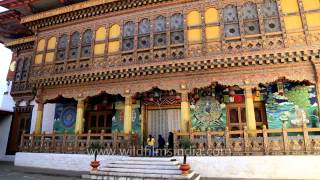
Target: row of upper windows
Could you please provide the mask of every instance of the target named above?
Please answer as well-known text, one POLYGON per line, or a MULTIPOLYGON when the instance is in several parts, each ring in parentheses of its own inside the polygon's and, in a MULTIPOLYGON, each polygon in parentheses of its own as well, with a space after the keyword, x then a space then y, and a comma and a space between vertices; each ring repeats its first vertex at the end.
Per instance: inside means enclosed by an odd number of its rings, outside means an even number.
MULTIPOLYGON (((136 45, 136 49, 146 49, 152 46, 157 47, 166 46, 168 43, 173 44, 184 44, 184 31, 185 27, 183 14, 178 13, 170 16, 170 23, 167 22, 166 17, 162 16, 158 16, 154 21, 152 26, 150 20, 146 18, 141 20, 136 27, 133 21, 126 22, 122 28, 117 24, 112 25, 109 30, 107 38, 107 29, 104 27, 97 28, 94 36, 90 29, 82 33, 82 37, 78 31, 71 34, 70 38, 65 34, 59 37, 58 42, 56 37, 52 37, 46 42, 44 38, 38 41, 35 60, 36 65, 44 62, 61 61, 67 59, 76 59, 79 57, 87 58, 91 56, 92 48, 95 56, 104 55, 105 52, 109 53, 115 53, 121 51, 132 51, 136 45), (168 23, 170 24, 170 34, 168 38, 166 32, 168 23), (137 45, 133 42, 136 32, 137 27, 137 45), (151 31, 153 35, 153 39, 151 41, 151 31)), ((263 19, 263 23, 259 22, 259 12, 255 3, 249 2, 240 7, 229 5, 225 6, 223 10, 223 33, 226 38, 240 37, 242 28, 245 35, 261 34, 261 29, 260 25, 262 23, 265 33, 281 32, 281 26, 278 7, 276 0, 265 0, 261 7, 261 12, 263 19), (242 21, 239 20, 241 16, 242 21)), ((219 21, 219 12, 213 8, 209 8, 205 11, 203 19, 199 11, 191 11, 186 15, 187 39, 188 43, 201 43, 203 38, 207 41, 216 41, 220 40, 221 28, 219 21), (205 33, 203 37, 201 33, 205 33)), ((282 10, 284 17, 285 28, 287 32, 294 31, 302 28, 301 18, 299 14, 299 6, 297 0, 281 0, 282 10)), ((320 27, 320 15, 319 11, 313 11, 320 9, 320 0, 302 0, 307 22, 309 28, 320 27)))

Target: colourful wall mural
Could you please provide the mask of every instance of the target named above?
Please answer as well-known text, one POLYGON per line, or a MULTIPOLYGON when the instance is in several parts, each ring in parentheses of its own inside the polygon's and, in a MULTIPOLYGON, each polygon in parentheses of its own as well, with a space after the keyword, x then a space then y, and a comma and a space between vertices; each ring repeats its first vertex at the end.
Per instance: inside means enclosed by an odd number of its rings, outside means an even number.
POLYGON ((280 129, 284 124, 287 128, 298 127, 302 127, 303 123, 307 123, 308 127, 320 127, 316 97, 316 91, 314 85, 305 85, 296 83, 284 82, 278 82, 277 84, 269 85, 266 90, 267 91, 266 104, 266 109, 268 124, 268 128, 275 129, 280 129))
POLYGON ((70 133, 74 133, 75 124, 76 120, 76 103, 69 103, 65 104, 57 103, 56 105, 54 119, 54 129, 56 132, 57 133, 63 133, 65 132, 70 133))
MULTIPOLYGON (((124 103, 122 102, 116 102, 115 104, 116 112, 112 119, 112 132, 123 132, 124 116, 124 103)), ((140 136, 141 134, 141 127, 140 114, 140 110, 138 105, 136 105, 133 107, 132 116, 132 132, 140 134, 138 135, 140 136)), ((139 102, 136 103, 139 104, 139 102)))
POLYGON ((123 132, 124 116, 124 110, 116 110, 116 112, 114 116, 112 118, 112 132, 123 132))
POLYGON ((219 101, 215 99, 216 98, 211 96, 207 96, 205 97, 201 97, 195 104, 191 104, 190 106, 191 112, 191 116, 192 130, 197 131, 208 131, 213 130, 217 131, 220 130, 224 130, 226 126, 226 108, 224 103, 220 104, 219 101))

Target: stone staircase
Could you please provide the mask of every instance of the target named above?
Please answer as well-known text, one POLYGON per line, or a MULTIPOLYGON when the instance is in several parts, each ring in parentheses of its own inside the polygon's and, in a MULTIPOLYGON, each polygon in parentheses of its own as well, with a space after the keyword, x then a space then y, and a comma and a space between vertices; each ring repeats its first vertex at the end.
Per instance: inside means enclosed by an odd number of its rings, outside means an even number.
POLYGON ((133 157, 124 157, 123 159, 110 162, 100 162, 101 166, 98 171, 91 171, 89 175, 83 175, 82 178, 85 179, 93 179, 116 180, 148 180, 167 179, 196 180, 200 180, 200 175, 192 171, 191 170, 189 176, 182 176, 179 167, 179 162, 172 158, 133 157))

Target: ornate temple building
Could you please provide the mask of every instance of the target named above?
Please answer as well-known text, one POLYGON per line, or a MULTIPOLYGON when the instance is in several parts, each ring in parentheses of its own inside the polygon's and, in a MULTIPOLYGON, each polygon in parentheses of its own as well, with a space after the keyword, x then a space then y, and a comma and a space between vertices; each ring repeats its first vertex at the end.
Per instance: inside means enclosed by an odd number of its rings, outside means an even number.
MULTIPOLYGON (((60 0, 2 0, 0 5, 10 10, 0 13, 0 39, 13 53, 8 75, 8 81, 12 82, 11 95, 15 101, 14 116, 11 125, 8 152, 17 152, 22 141, 21 134, 41 135, 50 133, 76 135, 106 133, 114 133, 137 134, 142 144, 150 133, 157 137, 159 133, 167 139, 169 132, 191 133, 196 132, 253 131, 288 128, 320 128, 318 99, 319 95, 320 55, 320 0, 94 0, 82 1, 60 0)), ((243 134, 235 134, 230 137, 243 137, 243 134)))

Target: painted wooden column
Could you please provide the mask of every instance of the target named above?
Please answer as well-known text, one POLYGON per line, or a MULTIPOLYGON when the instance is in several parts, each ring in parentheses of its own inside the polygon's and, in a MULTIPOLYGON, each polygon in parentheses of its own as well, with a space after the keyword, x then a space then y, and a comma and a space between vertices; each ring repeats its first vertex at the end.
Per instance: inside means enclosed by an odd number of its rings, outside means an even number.
POLYGON ((37 103, 38 107, 37 105, 36 119, 35 130, 35 134, 39 135, 40 134, 42 133, 42 126, 43 116, 44 104, 42 101, 37 103))
POLYGON ((250 83, 247 81, 245 81, 245 87, 244 85, 245 95, 245 103, 246 115, 247 129, 250 130, 256 130, 256 124, 254 108, 253 98, 252 91, 252 86, 248 84, 250 83))
POLYGON ((141 123, 140 121, 141 125, 141 142, 143 142, 144 138, 144 134, 146 126, 145 127, 146 118, 145 120, 146 114, 146 108, 144 104, 142 104, 141 107, 141 112, 140 117, 141 123))
POLYGON ((129 96, 125 96, 125 100, 124 115, 124 133, 131 133, 132 129, 132 97, 128 95, 129 96))
POLYGON ((318 107, 318 115, 320 118, 320 80, 318 77, 316 80, 316 86, 315 84, 316 88, 316 94, 317 98, 316 96, 318 107))
POLYGON ((183 132, 187 132, 189 131, 190 119, 190 106, 189 102, 188 93, 187 85, 183 84, 180 85, 181 91, 181 113, 180 126, 180 130, 183 132))
POLYGON ((314 69, 314 75, 316 91, 316 94, 317 98, 316 96, 318 107, 318 115, 320 118, 320 59, 318 58, 313 58, 311 61, 312 64, 314 69))
POLYGON ((78 99, 77 106, 76 122, 75 127, 75 133, 78 134, 82 134, 83 132, 83 123, 84 107, 84 99, 78 99))

